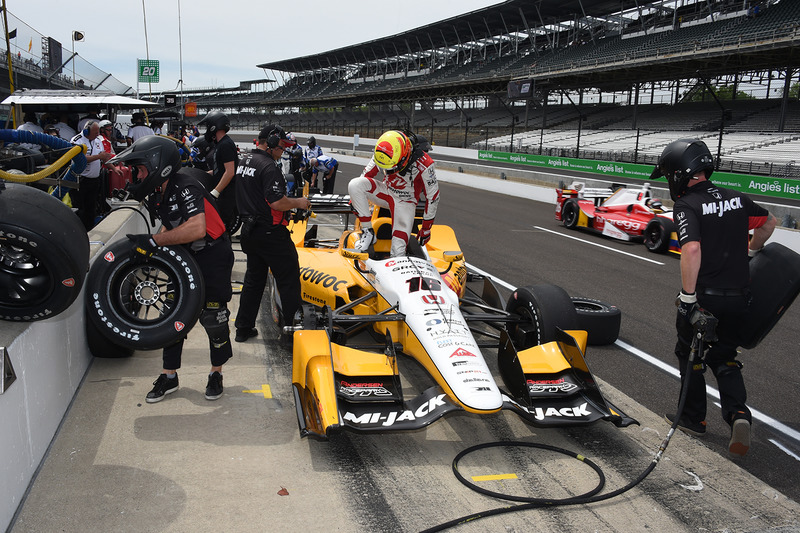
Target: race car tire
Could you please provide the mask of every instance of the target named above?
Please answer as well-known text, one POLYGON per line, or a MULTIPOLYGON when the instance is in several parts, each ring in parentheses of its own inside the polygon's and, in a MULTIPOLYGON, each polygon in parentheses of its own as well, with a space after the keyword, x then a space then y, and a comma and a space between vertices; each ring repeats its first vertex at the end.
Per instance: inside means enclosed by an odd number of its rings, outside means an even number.
POLYGON ((580 207, 576 199, 569 199, 564 202, 562 209, 562 218, 564 226, 569 229, 573 229, 577 227, 580 213, 580 207))
POLYGON ((185 248, 161 246, 153 257, 145 259, 132 250, 130 242, 124 239, 107 246, 103 256, 97 259, 90 270, 87 278, 86 297, 87 314, 101 333, 114 344, 140 350, 151 350, 165 347, 185 337, 199 318, 205 299, 205 289, 201 272, 197 262, 185 248))
POLYGON ((85 321, 85 329, 89 351, 94 357, 101 358, 122 358, 129 357, 136 351, 132 348, 118 345, 107 338, 87 316, 85 321))
POLYGON ((588 333, 587 344, 592 345, 606 345, 614 343, 618 338, 621 322, 621 311, 613 305, 594 299, 579 297, 570 297, 577 313, 578 323, 578 329, 584 330, 588 333))
POLYGON ((578 329, 578 318, 576 308, 569 296, 564 289, 555 285, 545 284, 536 285, 519 288, 512 293, 506 305, 506 311, 521 317, 523 322, 509 325, 508 332, 517 350, 521 350, 556 340, 558 329, 567 330, 578 329))
POLYGON ((656 253, 666 253, 669 249, 671 237, 671 233, 675 231, 675 226, 673 222, 667 219, 660 217, 654 217, 648 224, 643 234, 645 247, 650 251, 656 253))
POLYGON ((89 263, 89 243, 86 230, 78 218, 67 206, 53 196, 27 185, 8 183, 0 191, 0 260, 0 319, 14 321, 33 321, 54 317, 69 307, 79 295, 85 279, 89 263))

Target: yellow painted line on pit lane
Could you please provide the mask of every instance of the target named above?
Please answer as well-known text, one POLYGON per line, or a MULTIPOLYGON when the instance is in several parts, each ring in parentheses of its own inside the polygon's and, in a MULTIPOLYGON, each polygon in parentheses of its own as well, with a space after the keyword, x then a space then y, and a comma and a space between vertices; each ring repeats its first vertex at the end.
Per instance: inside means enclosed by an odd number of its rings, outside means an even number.
POLYGON ((491 481, 509 479, 517 479, 517 475, 512 473, 512 474, 487 475, 477 476, 472 476, 472 481, 491 481))
POLYGON ((262 384, 262 388, 257 390, 243 390, 242 393, 262 394, 265 399, 272 399, 271 389, 268 384, 262 384))
POLYGON ((537 226, 532 226, 536 229, 571 239, 607 250, 631 257, 648 262, 663 266, 665 263, 654 260, 619 250, 603 245, 589 241, 580 238, 537 226))

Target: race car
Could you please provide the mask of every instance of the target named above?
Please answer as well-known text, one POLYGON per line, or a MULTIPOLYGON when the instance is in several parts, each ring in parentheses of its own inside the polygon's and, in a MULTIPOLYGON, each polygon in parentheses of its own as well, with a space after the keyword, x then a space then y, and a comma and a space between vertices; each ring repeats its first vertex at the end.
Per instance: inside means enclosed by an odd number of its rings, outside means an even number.
MULTIPOLYGON (((344 428, 356 431, 412 430, 422 428, 454 411, 485 415, 509 409, 536 427, 572 426, 607 420, 622 428, 637 422, 605 399, 584 358, 588 332, 577 329, 576 306, 564 290, 554 285, 538 285, 516 289, 504 305, 494 282, 469 270, 451 227, 434 224, 430 240, 423 248, 412 234, 406 256, 390 257, 391 217, 376 208, 371 222, 378 241, 364 254, 352 249, 359 235, 359 224, 349 227, 350 208, 348 196, 310 196, 314 212, 345 216, 344 229, 327 240, 319 235, 322 224, 309 225, 309 219, 296 220, 290 227, 298 249, 303 303, 292 324, 283 325, 283 331, 293 336, 293 391, 301 435, 327 439, 331 432, 344 428), (488 349, 497 352, 497 365, 489 365, 482 352, 488 349), (498 385, 492 367, 500 374, 504 388, 498 385)), ((279 296, 270 277, 269 294, 273 317, 278 323, 282 316, 279 296)))
POLYGON ((565 189, 558 188, 555 215, 556 220, 562 221, 566 228, 584 228, 617 239, 627 241, 634 240, 643 242, 650 252, 680 254, 680 248, 675 225, 672 218, 672 211, 664 207, 660 200, 652 197, 649 183, 644 183, 640 189, 621 187, 614 190, 607 188, 586 188, 584 183, 576 182, 565 189))

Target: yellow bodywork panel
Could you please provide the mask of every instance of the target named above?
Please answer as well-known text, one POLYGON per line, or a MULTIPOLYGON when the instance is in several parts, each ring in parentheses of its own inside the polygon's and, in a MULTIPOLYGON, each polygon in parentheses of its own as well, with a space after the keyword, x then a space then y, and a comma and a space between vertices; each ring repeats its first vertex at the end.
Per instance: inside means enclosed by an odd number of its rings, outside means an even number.
POLYGON ((387 376, 399 373, 395 360, 381 353, 369 352, 355 349, 340 345, 335 344, 331 345, 333 353, 333 362, 336 372, 349 376, 387 376))
MULTIPOLYGON (((536 346, 520 351, 517 355, 521 365, 522 369, 525 374, 555 374, 563 371, 569 369, 572 365, 565 357, 558 342, 553 341, 545 344, 536 346)), ((582 353, 585 353, 586 344, 588 336, 587 332, 582 330, 570 330, 565 332, 570 334, 576 341, 582 353)))

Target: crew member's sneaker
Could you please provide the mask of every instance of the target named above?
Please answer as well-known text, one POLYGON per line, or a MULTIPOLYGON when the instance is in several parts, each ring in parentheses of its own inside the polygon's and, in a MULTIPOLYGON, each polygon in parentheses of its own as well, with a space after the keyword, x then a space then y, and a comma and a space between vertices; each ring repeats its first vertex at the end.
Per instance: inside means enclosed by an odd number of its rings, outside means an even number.
POLYGON ((376 239, 373 229, 370 228, 362 230, 361 236, 354 246, 354 250, 358 252, 363 253, 368 251, 370 245, 374 243, 376 239))
POLYGON ((153 384, 154 386, 152 390, 146 395, 146 403, 155 403, 164 399, 165 395, 170 394, 179 389, 179 384, 177 373, 174 378, 168 378, 166 374, 162 373, 159 376, 153 384))
MULTIPOLYGON (((677 428, 687 434, 698 437, 703 436, 706 432, 706 421, 696 422, 690 422, 686 417, 681 417, 678 423, 677 428)), ((676 414, 665 414, 665 420, 671 425, 675 422, 676 414)))
POLYGON ((731 438, 729 444, 729 453, 738 456, 744 456, 749 449, 751 440, 750 436, 751 432, 751 422, 745 418, 735 418, 731 427, 731 438))
POLYGON ((235 342, 243 342, 250 338, 258 335, 258 332, 256 328, 236 328, 235 342))
POLYGON ((205 398, 208 400, 215 400, 221 397, 223 393, 223 376, 219 372, 215 371, 209 375, 207 387, 206 386, 205 398))

